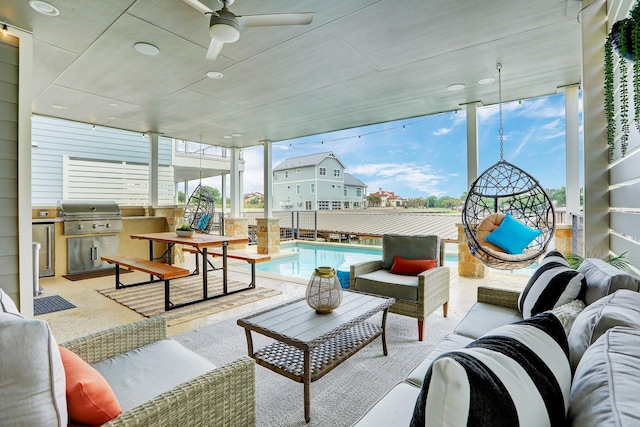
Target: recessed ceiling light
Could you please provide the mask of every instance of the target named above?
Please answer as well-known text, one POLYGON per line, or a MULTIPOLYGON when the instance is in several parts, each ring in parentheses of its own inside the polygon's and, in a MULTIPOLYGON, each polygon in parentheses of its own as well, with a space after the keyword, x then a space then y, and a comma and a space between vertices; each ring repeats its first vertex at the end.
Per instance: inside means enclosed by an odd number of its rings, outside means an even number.
POLYGON ((111 120, 118 120, 118 117, 114 116, 108 116, 108 119, 111 120))
POLYGON ((465 88, 465 86, 466 85, 462 84, 457 83, 459 84, 452 84, 447 87, 447 90, 450 91, 457 91, 461 90, 465 88))
POLYGON ((139 42, 134 44, 134 49, 138 52, 145 55, 152 56, 158 55, 160 51, 157 47, 151 44, 143 42, 139 42))
POLYGON ((54 109, 63 110, 67 108, 68 107, 66 107, 62 105, 57 104, 53 104, 50 106, 54 109))
POLYGON ((494 82, 495 82, 495 78, 490 77, 486 78, 480 79, 478 83, 482 85, 490 84, 494 82))
POLYGON ((109 106, 113 107, 117 107, 120 105, 114 102, 112 102, 108 104, 109 106))
POLYGON ((223 75, 221 72, 217 71, 210 71, 206 73, 207 77, 214 79, 220 79, 224 76, 223 75))
POLYGON ((233 137, 230 135, 224 135, 223 138, 226 139, 230 139, 233 137))
POLYGON ((52 5, 48 3, 43 1, 31 0, 29 4, 34 10, 42 14, 50 16, 56 16, 60 13, 58 9, 52 5))
POLYGON ((239 133, 234 133, 233 132, 232 137, 240 137, 243 135, 239 133))

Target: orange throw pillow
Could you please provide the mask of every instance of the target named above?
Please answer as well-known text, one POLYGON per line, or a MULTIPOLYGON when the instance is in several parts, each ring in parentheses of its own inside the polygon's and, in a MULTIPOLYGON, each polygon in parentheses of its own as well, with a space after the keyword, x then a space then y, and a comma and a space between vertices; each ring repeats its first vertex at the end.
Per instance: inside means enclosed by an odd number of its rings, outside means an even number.
POLYGON ((394 256, 394 262, 391 268, 390 272, 394 274, 407 275, 416 275, 429 269, 435 268, 437 265, 437 260, 429 259, 419 260, 415 260, 405 259, 398 256, 394 256))
POLYGON ((66 348, 59 347, 60 353, 66 376, 66 392, 69 417, 76 422, 96 426, 101 425, 118 416, 123 412, 111 387, 100 373, 74 353, 66 348))

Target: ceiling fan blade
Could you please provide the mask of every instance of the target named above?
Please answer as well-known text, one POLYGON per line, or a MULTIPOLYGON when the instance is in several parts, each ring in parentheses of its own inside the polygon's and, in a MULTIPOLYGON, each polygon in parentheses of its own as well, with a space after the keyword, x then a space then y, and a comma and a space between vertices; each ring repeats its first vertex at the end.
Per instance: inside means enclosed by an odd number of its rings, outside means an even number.
POLYGON ((207 60, 216 60, 222 49, 224 45, 224 43, 220 41, 213 39, 212 39, 207 52, 206 57, 207 60))
POLYGON ((209 8, 197 0, 182 0, 203 14, 212 13, 214 12, 209 8))
POLYGON ((271 26, 294 25, 307 25, 311 23, 314 16, 314 12, 307 12, 303 13, 290 13, 274 14, 254 15, 236 16, 239 22, 241 27, 254 27, 271 26))

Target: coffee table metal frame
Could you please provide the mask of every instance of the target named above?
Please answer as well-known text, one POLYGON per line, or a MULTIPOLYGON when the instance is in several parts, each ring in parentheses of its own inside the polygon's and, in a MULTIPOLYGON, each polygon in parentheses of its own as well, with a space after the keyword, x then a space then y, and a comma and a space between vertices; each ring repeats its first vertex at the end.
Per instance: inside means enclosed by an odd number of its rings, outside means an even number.
POLYGON ((345 290, 341 306, 329 314, 318 314, 308 306, 303 298, 238 320, 237 324, 245 329, 249 356, 258 364, 291 379, 304 384, 304 409, 306 422, 310 422, 310 383, 319 379, 381 335, 384 356, 388 355, 386 340, 386 321, 388 309, 395 301, 394 299, 345 290), (253 347, 252 331, 276 340, 275 342, 255 351, 253 347), (381 324, 375 324, 366 320, 378 312, 383 312, 381 324))

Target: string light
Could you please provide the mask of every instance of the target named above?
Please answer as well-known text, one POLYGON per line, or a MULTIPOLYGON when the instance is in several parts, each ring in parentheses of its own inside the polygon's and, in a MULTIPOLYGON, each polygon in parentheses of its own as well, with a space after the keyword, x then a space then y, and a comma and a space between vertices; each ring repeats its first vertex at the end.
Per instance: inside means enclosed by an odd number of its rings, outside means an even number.
MULTIPOLYGON (((362 140, 364 136, 372 135, 387 132, 402 128, 404 132, 407 126, 411 126, 423 122, 427 120, 434 115, 448 113, 453 112, 457 115, 458 109, 454 109, 456 110, 443 111, 439 113, 435 113, 428 116, 425 116, 413 121, 391 127, 386 128, 364 133, 357 135, 358 140, 362 140)), ((327 139, 311 141, 301 142, 297 142, 296 145, 311 145, 320 143, 320 145, 324 145, 325 142, 329 143, 334 142, 347 140, 354 139, 356 135, 350 135, 327 140, 327 139)), ((292 143, 289 143, 289 147, 292 147, 292 143)))

